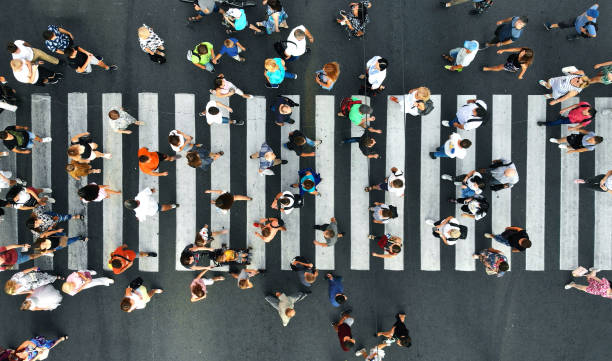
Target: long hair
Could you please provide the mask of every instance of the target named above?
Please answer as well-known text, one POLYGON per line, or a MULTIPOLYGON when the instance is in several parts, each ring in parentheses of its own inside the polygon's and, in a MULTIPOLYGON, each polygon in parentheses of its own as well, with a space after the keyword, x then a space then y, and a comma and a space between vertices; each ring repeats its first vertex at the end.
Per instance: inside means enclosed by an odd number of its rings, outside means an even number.
POLYGON ((335 62, 331 62, 326 64, 323 66, 323 69, 328 78, 329 78, 334 82, 337 80, 340 73, 340 67, 339 63, 335 62))
POLYGON ((525 51, 523 56, 519 58, 519 62, 528 66, 532 64, 534 56, 534 52, 531 48, 523 47, 519 52, 525 51))

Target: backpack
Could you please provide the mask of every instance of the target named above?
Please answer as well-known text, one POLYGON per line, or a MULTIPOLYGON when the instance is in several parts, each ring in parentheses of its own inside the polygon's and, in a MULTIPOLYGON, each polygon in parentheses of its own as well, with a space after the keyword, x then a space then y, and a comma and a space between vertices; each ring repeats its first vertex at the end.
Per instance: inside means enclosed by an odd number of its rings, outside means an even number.
POLYGON ((150 56, 150 60, 154 62, 159 64, 163 64, 166 62, 166 58, 158 54, 149 54, 150 56))
POLYGON ((389 204, 389 209, 392 213, 391 217, 389 218, 396 218, 398 217, 397 208, 397 207, 390 205, 389 204))
POLYGON ((449 223, 451 226, 459 228, 460 232, 460 237, 459 235, 458 239, 466 239, 468 232, 468 227, 464 225, 453 223, 455 222, 449 222, 449 223))
POLYGON ((5 198, 10 204, 14 203, 13 200, 23 189, 24 188, 20 185, 14 185, 14 186, 10 188, 8 192, 6 193, 5 198))
POLYGON ((598 31, 598 27, 597 23, 590 21, 586 22, 582 27, 586 29, 589 25, 592 25, 595 29, 596 33, 598 31))
POLYGON ((433 101, 430 99, 426 100, 428 101, 418 101, 425 104, 425 110, 424 108, 421 112, 420 108, 418 111, 419 115, 427 115, 433 111, 435 107, 433 101))
POLYGON ((362 100, 354 100, 350 97, 347 97, 342 100, 340 107, 340 111, 344 116, 348 116, 349 112, 353 105, 358 104, 362 104, 362 100))
POLYGON ((291 43, 297 46, 297 44, 293 42, 288 40, 283 40, 285 41, 279 41, 274 43, 274 48, 278 55, 283 59, 287 58, 286 57, 285 51, 288 43, 291 43))

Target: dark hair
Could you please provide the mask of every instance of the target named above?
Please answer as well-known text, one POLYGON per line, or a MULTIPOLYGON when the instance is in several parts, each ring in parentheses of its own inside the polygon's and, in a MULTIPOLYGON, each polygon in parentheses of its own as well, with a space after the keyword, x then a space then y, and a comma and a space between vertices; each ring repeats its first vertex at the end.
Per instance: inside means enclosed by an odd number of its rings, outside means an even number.
POLYGON ((519 243, 522 247, 526 248, 530 248, 532 246, 532 242, 527 238, 522 238, 524 239, 519 240, 519 243), (523 240, 522 244, 520 241, 523 240))
POLYGON ((352 348, 355 344, 354 341, 350 340, 346 340, 345 342, 344 340, 344 347, 348 349, 352 348))
POLYGON ((206 294, 206 293, 200 284, 196 283, 193 288, 192 291, 192 292, 196 297, 201 298, 205 296, 206 294))
POLYGON ((79 155, 80 154, 79 152, 78 145, 73 145, 75 146, 70 146, 67 151, 67 155, 73 157, 75 157, 79 155))
POLYGON ((212 240, 213 238, 211 237, 210 236, 208 240, 204 240, 204 239, 200 233, 198 232, 196 235, 195 239, 194 244, 199 247, 204 247, 207 242, 212 240))
POLYGON ((369 148, 373 147, 375 143, 375 142, 374 138, 372 138, 368 137, 366 141, 366 146, 369 148))
POLYGON ((390 253, 396 254, 401 252, 401 246, 397 244, 393 244, 392 246, 391 244, 390 250, 389 248, 390 253))
POLYGON ((234 200, 234 196, 232 194, 228 193, 223 193, 215 200, 215 204, 218 208, 226 210, 230 209, 233 204, 234 200))
POLYGON ((95 200, 98 196, 100 188, 97 184, 89 184, 79 189, 77 193, 78 193, 79 197, 86 200, 87 201, 91 201, 95 200))
POLYGON ((18 49, 18 47, 12 42, 8 42, 7 45, 7 51, 10 53, 15 53, 18 49))
POLYGON ((282 5, 279 0, 269 0, 267 3, 268 6, 275 11, 281 11, 282 9, 282 5))
POLYGON ((65 55, 70 56, 78 51, 77 50, 77 49, 70 47, 65 50, 65 55))
POLYGON ((203 55, 208 53, 207 45, 206 47, 204 44, 199 44, 196 49, 198 55, 203 55))
POLYGON ((0 139, 4 139, 2 140, 6 139, 9 133, 6 131, 0 131, 0 139))
POLYGON ((521 16, 520 15, 519 20, 526 24, 528 23, 528 17, 526 16, 521 16))
POLYGON ((459 143, 459 145, 463 148, 467 149, 468 148, 472 145, 472 142, 468 139, 462 139, 459 143))
POLYGON ((263 228, 261 231, 262 236, 266 237, 270 236, 271 232, 271 229, 269 228, 263 228))
POLYGON ((391 182, 393 186, 395 186, 397 188, 401 188, 404 184, 404 182, 400 179, 396 179, 391 182))
POLYGON ((337 294, 334 299, 338 304, 342 304, 346 302, 347 298, 344 294, 337 294))
POLYGON ((144 163, 146 163, 149 159, 150 158, 146 155, 140 155, 138 158, 139 162, 144 163))
POLYGON ((311 180, 310 179, 306 179, 302 184, 303 188, 307 190, 311 189, 315 187, 315 183, 311 180))
POLYGON ((504 272, 508 270, 509 268, 509 266, 507 262, 505 261, 503 261, 499 264, 498 269, 499 271, 504 272))
POLYGON ((411 338, 408 336, 400 336, 399 339, 400 345, 404 347, 411 347, 411 338))
POLYGON ((198 151, 191 151, 186 154, 186 158, 189 166, 195 168, 199 167, 202 163, 202 161, 197 152, 198 151))
POLYGON ((385 70, 387 68, 388 64, 388 60, 385 58, 381 58, 377 60, 379 61, 378 62, 380 70, 385 70))
POLYGON ((45 30, 42 34, 43 38, 47 40, 51 40, 53 38, 54 34, 54 32, 50 30, 45 30))
POLYGON ((176 135, 169 135, 168 140, 171 145, 178 146, 178 145, 180 142, 180 138, 176 135))
POLYGON ((296 136, 294 139, 295 144, 299 146, 303 145, 307 142, 306 141, 304 136, 296 136))
POLYGON ((118 259, 112 259, 110 263, 112 268, 116 269, 120 269, 122 266, 122 264, 120 260, 118 259))
POLYGON ((519 62, 522 64, 526 64, 528 67, 533 62, 534 52, 531 48, 529 48, 523 47, 519 52, 520 54, 520 51, 524 51, 524 53, 522 57, 520 57, 519 62))
POLYGON ((363 6, 363 4, 361 3, 354 3, 354 6, 357 6, 358 8, 357 12, 358 10, 357 17, 362 21, 364 21, 366 16, 368 12, 367 7, 363 6))
POLYGON ((593 117, 597 114, 597 110, 592 107, 589 108, 589 113, 591 117, 593 117))
POLYGON ((594 137, 595 144, 597 144, 601 143, 604 139, 603 137, 599 136, 594 136, 593 139, 594 137))
POLYGON ((5 200, 0 199, 0 208, 3 207, 5 207, 8 203, 9 205, 9 202, 5 200))
POLYGON ((70 163, 66 165, 66 168, 65 166, 66 171, 71 172, 76 169, 75 165, 71 163, 70 163))
POLYGON ((136 209, 139 205, 139 203, 138 201, 133 199, 129 199, 124 201, 124 206, 128 209, 132 210, 136 209))
POLYGON ((123 298, 120 305, 122 311, 127 312, 129 311, 132 306, 131 302, 129 298, 123 298))
POLYGON ((187 266, 186 267, 190 265, 190 259, 192 256, 192 254, 187 252, 183 252, 180 257, 180 262, 183 266, 187 266))
POLYGON ((387 208, 384 209, 383 208, 381 213, 383 217, 391 218, 393 216, 393 212, 389 209, 385 209, 387 208))
POLYGON ((336 235, 334 231, 330 229, 324 231, 324 236, 325 238, 330 238, 335 236, 336 235), (327 233, 332 234, 328 237, 325 234, 327 233))
POLYGON ((477 184, 480 189, 483 189, 485 187, 485 183, 482 177, 478 176, 474 176, 472 179, 472 182, 477 184))
POLYGON ((207 112, 208 114, 215 115, 219 114, 219 108, 212 106, 214 107, 210 107, 207 112))
POLYGON ((487 114, 487 110, 483 107, 479 105, 478 105, 476 109, 476 116, 482 118, 486 116, 487 114))
POLYGON ((221 87, 223 82, 223 77, 221 76, 217 76, 214 81, 214 88, 217 89, 221 87))
POLYGON ((31 230, 35 230, 35 222, 37 218, 33 215, 31 217, 26 220, 26 227, 31 230))
POLYGON ((280 203, 284 205, 288 205, 290 202, 291 201, 287 198, 283 197, 282 196, 279 200, 280 203))
POLYGON ((118 119, 120 117, 120 113, 116 110, 110 110, 108 114, 109 118, 113 119, 114 120, 118 119))

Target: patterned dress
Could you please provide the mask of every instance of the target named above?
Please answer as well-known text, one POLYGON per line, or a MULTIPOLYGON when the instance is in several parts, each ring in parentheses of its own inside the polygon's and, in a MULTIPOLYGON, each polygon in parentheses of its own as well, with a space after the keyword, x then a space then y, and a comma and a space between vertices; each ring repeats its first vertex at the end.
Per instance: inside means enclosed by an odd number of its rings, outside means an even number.
MULTIPOLYGON (((116 111, 119 113, 119 117, 117 119, 113 119, 109 118, 110 125, 113 130, 126 130, 129 126, 138 120, 123 110, 117 107, 112 107, 109 111, 116 111)), ((142 46, 142 40, 141 43, 142 46)))
POLYGON ((53 219, 52 215, 47 213, 45 207, 40 206, 33 209, 32 213, 38 220, 42 221, 41 225, 37 228, 40 230, 43 230, 43 232, 40 232, 36 230, 31 230, 32 234, 33 234, 33 238, 37 238, 44 232, 50 229, 54 229, 58 222, 53 219))
POLYGON ((605 278, 601 278, 601 280, 597 280, 596 278, 589 278, 588 281, 589 284, 585 291, 590 294, 597 295, 607 298, 612 298, 612 295, 608 294, 608 290, 610 289, 610 282, 605 278))
MULTIPOLYGON (((359 32, 364 32, 367 25, 370 21, 369 15, 367 13, 362 21, 362 19, 353 15, 352 10, 347 14, 347 18, 351 24, 354 30, 350 30, 351 35, 357 37, 359 32)), ((359 1, 365 10, 371 1, 364 1, 359 1)))
POLYGON ((27 273, 21 272, 15 273, 9 280, 16 282, 20 287, 15 291, 16 295, 18 293, 30 291, 45 285, 50 284, 57 280, 58 276, 51 275, 47 273, 35 271, 32 271, 27 273))
POLYGON ((145 53, 147 48, 152 51, 154 52, 164 45, 164 41, 155 33, 154 33, 152 29, 145 24, 143 24, 142 27, 146 27, 150 34, 148 38, 144 39, 139 38, 140 46, 141 48, 145 53))

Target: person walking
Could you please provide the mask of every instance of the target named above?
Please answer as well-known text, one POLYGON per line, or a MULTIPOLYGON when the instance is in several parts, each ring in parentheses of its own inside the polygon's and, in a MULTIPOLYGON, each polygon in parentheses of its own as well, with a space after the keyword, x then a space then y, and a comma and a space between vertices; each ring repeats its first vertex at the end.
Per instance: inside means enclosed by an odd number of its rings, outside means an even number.
POLYGON ((8 269, 12 269, 14 265, 19 265, 28 261, 36 259, 45 254, 45 252, 37 254, 30 253, 29 255, 25 253, 30 249, 31 245, 27 244, 10 244, 5 246, 0 246, 0 271, 4 271, 8 269))
POLYGON ((188 51, 187 55, 187 59, 191 61, 193 65, 199 68, 207 71, 211 73, 215 71, 213 64, 216 64, 215 55, 214 51, 213 46, 210 42, 201 42, 194 47, 193 51, 188 51))
POLYGON ((557 143, 560 149, 568 149, 567 152, 568 154, 573 153, 579 153, 589 151, 593 151, 595 148, 595 146, 603 141, 603 137, 597 136, 594 132, 581 129, 577 129, 578 133, 572 133, 566 137, 560 138, 549 138, 550 143, 557 143))
MULTIPOLYGON (((4 76, 0 76, 0 114, 6 110, 15 112, 18 108, 18 103, 19 101, 16 95, 17 93, 15 89, 8 85, 8 82, 4 76)), ((0 152, 0 156, 5 156, 9 154, 5 152, 0 152)))
POLYGON ((205 170, 207 170, 210 165, 214 161, 218 159, 225 154, 221 151, 215 153, 211 152, 201 144, 195 144, 191 149, 186 155, 186 159, 190 167, 195 168, 199 168, 205 170))
POLYGON ((539 80, 538 84, 552 91, 551 94, 545 94, 545 99, 553 99, 549 101, 549 105, 554 105, 567 100, 579 94, 584 89, 590 85, 590 80, 582 70, 577 70, 566 75, 548 79, 547 81, 539 80))
POLYGON ((59 223, 68 221, 72 219, 84 220, 83 216, 79 214, 62 214, 48 211, 43 207, 35 207, 30 216, 26 222, 26 226, 31 232, 34 238, 41 237, 44 233, 56 228, 59 223))
POLYGON ((297 107, 300 105, 289 98, 278 94, 269 109, 274 113, 275 124, 279 126, 284 126, 285 123, 290 124, 294 124, 296 120, 290 119, 293 111, 292 107, 297 107))
POLYGON ((206 105, 205 110, 199 113, 199 116, 205 116, 207 124, 212 126, 214 124, 226 124, 242 126, 246 123, 240 119, 240 121, 234 120, 230 120, 229 117, 224 116, 220 109, 224 109, 231 113, 233 112, 232 108, 218 101, 210 100, 206 105))
POLYGON ((72 273, 68 276, 62 286, 62 291, 67 294, 73 296, 85 289, 92 288, 98 286, 105 286, 107 287, 114 283, 113 279, 106 277, 93 278, 97 273, 92 270, 80 270, 72 273))
POLYGON ((367 133, 374 133, 381 134, 383 130, 379 130, 369 127, 363 130, 363 134, 359 137, 354 137, 346 138, 340 143, 345 144, 358 143, 361 153, 368 158, 372 158, 376 159, 380 158, 380 156, 373 147, 376 143, 376 139, 367 133))
POLYGON ((349 309, 341 312, 341 318, 336 322, 332 322, 332 326, 338 337, 340 342, 340 345, 343 351, 349 351, 355 344, 355 339, 352 338, 351 326, 354 324, 355 319, 351 315, 351 310, 349 309))
POLYGON ((311 287, 314 282, 315 282, 318 275, 318 271, 313 263, 304 257, 296 256, 290 264, 291 269, 296 272, 300 283, 306 287, 311 287))
POLYGON ((163 290, 158 288, 154 288, 149 291, 147 289, 142 283, 144 283, 140 277, 131 282, 129 286, 125 290, 124 296, 120 304, 121 310, 128 313, 138 309, 144 309, 150 301, 154 294, 159 294, 163 293, 163 290))
POLYGON ((132 134, 132 131, 126 129, 132 124, 135 124, 139 126, 146 124, 142 121, 139 121, 134 117, 127 113, 124 108, 118 107, 113 107, 109 109, 108 117, 110 126, 112 130, 118 133, 123 134, 132 134))
POLYGON ((261 233, 254 231, 255 236, 259 237, 263 242, 268 243, 273 240, 276 234, 280 231, 286 231, 285 223, 280 219, 272 217, 267 218, 261 218, 258 223, 254 221, 253 226, 260 229, 261 233))
POLYGON ((216 281, 217 282, 225 280, 225 277, 219 275, 212 278, 202 277, 211 269, 209 268, 200 272, 192 281, 190 285, 190 291, 191 295, 190 299, 191 303, 201 301, 207 297, 207 286, 213 285, 216 281))
POLYGON ((205 247, 209 245, 212 240, 216 237, 223 234, 227 234, 228 230, 224 229, 217 231, 210 232, 208 224, 206 224, 197 232, 195 239, 195 246, 201 247, 205 247))
POLYGON ((165 49, 164 45, 164 41, 153 31, 153 29, 145 24, 142 24, 142 26, 138 28, 137 32, 140 46, 143 52, 147 53, 152 61, 157 63, 162 64, 166 62, 165 53, 163 52, 165 49))
POLYGON ((452 0, 448 1, 443 1, 439 3, 442 8, 448 8, 457 5, 466 3, 471 1, 473 6, 473 10, 470 10, 470 14, 477 15, 481 14, 485 12, 493 5, 494 1, 492 0, 452 0))
POLYGON ((504 70, 510 72, 517 72, 520 70, 518 77, 518 79, 522 79, 529 66, 531 65, 533 61, 534 53, 532 49, 524 47, 518 48, 510 48, 497 50, 497 54, 502 54, 506 52, 511 52, 507 59, 505 64, 501 64, 496 66, 483 66, 482 70, 486 72, 492 71, 496 72, 504 70))
POLYGON ((485 217, 489 208, 489 204, 486 198, 483 194, 479 194, 468 198, 449 198, 449 203, 456 203, 461 205, 462 217, 471 218, 475 220, 479 220, 485 217))
POLYGON ((158 170, 160 165, 162 161, 167 162, 174 162, 178 156, 172 156, 162 153, 155 151, 149 151, 148 147, 143 147, 138 150, 138 161, 140 170, 144 173, 149 175, 158 177, 163 176, 167 176, 169 172, 159 172, 158 170))
POLYGON ((39 311, 51 311, 59 307, 63 298, 60 292, 54 288, 51 284, 47 284, 28 292, 26 297, 20 307, 20 310, 39 311))
POLYGON ((48 231, 41 235, 42 237, 37 238, 33 244, 31 249, 36 253, 55 253, 55 252, 65 248, 78 241, 82 241, 84 244, 88 242, 88 238, 86 236, 82 235, 77 236, 68 238, 64 230, 60 228, 60 229, 48 231))
POLYGON ((612 194, 612 178, 610 177, 612 174, 612 169, 604 174, 598 175, 584 179, 577 179, 573 182, 582 186, 581 187, 594 191, 605 192, 612 194))
POLYGON ((27 185, 27 182, 19 178, 15 177, 14 179, 10 179, 13 175, 11 171, 4 170, 0 170, 0 189, 6 189, 18 184, 19 185, 23 186, 27 185))
POLYGON ((319 242, 315 240, 312 242, 317 246, 326 247, 330 247, 334 246, 337 242, 338 238, 342 238, 345 234, 343 232, 339 232, 338 227, 337 221, 335 217, 332 217, 329 223, 318 225, 315 224, 313 227, 314 230, 318 230, 323 232, 324 242, 319 242))
POLYGON ((298 188, 300 192, 300 197, 307 193, 314 195, 320 195, 316 187, 320 183, 322 179, 319 173, 316 173, 313 169, 309 168, 305 168, 298 171, 298 176, 299 182, 291 185, 292 188, 298 188))
POLYGON ((44 272, 41 272, 39 267, 35 266, 13 274, 10 279, 6 281, 4 289, 8 295, 18 295, 27 294, 35 289, 45 285, 51 284, 57 280, 62 279, 62 277, 44 272))
POLYGON ((593 66, 595 70, 600 69, 600 71, 594 76, 590 78, 590 83, 600 83, 606 85, 612 84, 612 61, 606 61, 608 62, 599 63, 593 66))
POLYGON ((331 91, 339 76, 340 72, 340 65, 336 62, 331 62, 325 64, 322 69, 315 72, 315 82, 321 86, 325 90, 331 91))
POLYGON ((229 97, 235 94, 237 94, 246 99, 253 98, 254 95, 246 94, 232 83, 225 79, 224 74, 219 74, 216 78, 214 84, 215 88, 210 90, 210 93, 220 98, 229 97))
POLYGON ((232 37, 225 40, 221 49, 215 57, 216 64, 218 63, 222 55, 226 54, 228 56, 239 62, 247 61, 245 57, 238 55, 243 52, 247 50, 237 39, 232 37))
POLYGON ((388 60, 379 56, 373 56, 366 64, 366 73, 359 75, 358 79, 366 80, 365 84, 361 87, 359 94, 371 96, 375 96, 386 88, 382 84, 386 77, 388 64, 388 60))
POLYGON ((374 190, 388 191, 389 193, 399 197, 403 197, 405 189, 405 177, 403 172, 396 167, 391 167, 391 173, 383 182, 372 185, 364 188, 365 193, 374 190))
POLYGON ((359 1, 350 3, 350 12, 345 12, 344 10, 340 10, 339 15, 336 20, 341 26, 345 27, 350 37, 362 38, 365 34, 365 30, 370 21, 368 10, 372 5, 370 0, 360 0, 359 1))
POLYGON ((399 346, 404 347, 411 347, 411 339, 409 335, 409 331, 405 324, 405 313, 401 312, 395 315, 396 321, 393 326, 389 331, 384 332, 377 332, 376 335, 378 337, 382 336, 385 337, 385 342, 388 346, 394 342, 399 346))
POLYGON ((265 69, 264 76, 266 80, 266 88, 278 88, 285 78, 293 79, 297 79, 297 74, 286 71, 285 61, 280 58, 267 58, 264 63, 265 69))
POLYGON ((458 109, 455 118, 450 121, 442 119, 441 124, 446 127, 453 127, 465 130, 472 130, 477 128, 482 125, 487 114, 487 105, 484 101, 476 99, 471 99, 467 101, 467 103, 458 109))
POLYGON ((509 265, 507 261, 507 257, 500 251, 493 248, 482 249, 479 253, 473 255, 473 259, 477 259, 485 266, 485 270, 487 275, 495 275, 498 277, 502 277, 505 272, 509 270, 509 265))
POLYGON ((426 219, 425 223, 432 226, 432 232, 433 236, 442 240, 444 244, 448 246, 455 245, 459 239, 466 239, 468 232, 467 226, 462 225, 454 216, 450 216, 436 222, 430 219, 426 219))
POLYGON ((379 248, 381 248, 383 253, 371 252, 372 256, 380 258, 391 258, 397 256, 401 252, 402 248, 402 242, 401 237, 393 236, 388 233, 377 237, 373 235, 369 235, 368 239, 376 241, 379 248))
POLYGON ((9 189, 5 196, 6 198, 6 203, 3 207, 13 208, 24 211, 33 209, 37 207, 55 203, 55 199, 50 196, 52 192, 51 188, 46 188, 24 187, 20 185, 15 185, 9 189))
POLYGON ((567 35, 566 39, 571 41, 582 38, 596 38, 598 29, 597 20, 599 16, 598 4, 593 4, 590 8, 574 19, 565 22, 553 23, 546 22, 544 25, 547 30, 557 29, 574 28, 576 33, 567 35))
POLYGON ((262 3, 263 5, 267 5, 266 14, 266 20, 256 23, 257 29, 255 30, 255 34, 261 34, 264 32, 258 27, 264 27, 267 34, 269 35, 275 32, 280 32, 280 28, 288 28, 287 21, 288 16, 283 7, 280 0, 263 0, 262 3))
POLYGON ((306 152, 305 150, 306 146, 313 148, 315 148, 323 142, 320 140, 313 140, 304 135, 300 130, 295 130, 290 132, 288 136, 288 142, 282 145, 287 149, 294 151, 298 157, 315 157, 315 151, 306 152))
POLYGON ((588 285, 577 284, 574 280, 563 287, 567 290, 574 288, 581 291, 594 295, 600 296, 606 298, 612 298, 612 291, 609 280, 603 277, 601 279, 597 277, 598 269, 591 267, 588 272, 582 267, 578 267, 583 269, 583 271, 575 275, 573 271, 572 274, 575 277, 586 277, 588 285))
POLYGON ((66 165, 65 169, 70 176, 74 179, 80 181, 82 177, 86 177, 90 174, 100 174, 102 169, 94 169, 90 164, 86 163, 81 163, 73 159, 69 164, 66 165))
POLYGON ((156 192, 155 188, 147 187, 138 193, 135 198, 124 201, 124 205, 126 208, 134 211, 137 219, 141 222, 145 221, 147 217, 151 217, 160 212, 165 212, 179 207, 179 204, 174 203, 160 204, 153 198, 153 193, 156 192))
POLYGON ((6 148, 15 153, 22 154, 30 154, 35 141, 39 143, 46 143, 51 142, 52 138, 50 137, 42 137, 35 134, 26 126, 12 125, 14 126, 8 126, 2 131, 0 131, 0 138, 6 148))
POLYGON ((32 63, 36 63, 47 62, 55 65, 59 65, 59 58, 49 55, 42 50, 35 48, 30 44, 22 40, 16 40, 7 43, 7 51, 11 54, 13 59, 21 59, 29 61, 32 63))
POLYGON ((92 141, 91 137, 89 132, 84 132, 76 135, 71 138, 71 142, 69 148, 68 146, 67 154, 69 158, 77 161, 83 163, 88 163, 97 158, 112 159, 112 154, 108 153, 104 153, 98 150, 98 144, 92 141))
POLYGON ((583 101, 564 108, 559 111, 560 116, 558 119, 551 121, 539 121, 536 123, 540 126, 554 126, 568 124, 576 124, 573 126, 568 128, 568 130, 577 130, 583 128, 592 122, 597 112, 588 102, 583 101), (566 116, 562 115, 567 112, 566 116))
POLYGON ((485 178, 487 179, 486 183, 489 183, 492 191, 499 191, 499 190, 511 188, 519 182, 519 176, 515 164, 510 160, 503 158, 492 161, 492 164, 486 169, 480 169, 481 173, 485 174, 485 178))
POLYGON ((461 197, 465 198, 470 197, 481 194, 485 186, 484 178, 481 173, 475 170, 473 170, 468 173, 460 175, 453 177, 447 174, 442 174, 441 179, 453 182, 453 184, 457 186, 461 186, 461 190, 462 192, 461 197))
POLYGON ((250 159, 259 159, 259 164, 258 173, 261 175, 274 175, 274 171, 270 168, 283 164, 287 164, 287 160, 277 158, 274 152, 270 146, 265 142, 261 146, 260 150, 250 155, 250 159))
POLYGON ((173 129, 173 130, 169 132, 168 139, 169 144, 172 150, 177 153, 184 151, 182 150, 188 151, 194 146, 193 137, 177 129, 173 129))
POLYGON ((23 342, 15 351, 8 360, 13 361, 32 361, 43 360, 47 358, 51 349, 55 348, 60 343, 70 338, 66 335, 56 339, 48 339, 41 336, 37 336, 23 342))
POLYGON ((430 152, 429 154, 431 159, 442 158, 456 158, 463 159, 467 154, 467 149, 472 145, 471 141, 467 139, 463 139, 458 133, 451 133, 448 140, 441 146, 437 147, 435 152, 430 152))
POLYGON ((45 45, 50 52, 54 53, 63 54, 66 49, 73 47, 74 43, 74 36, 67 30, 57 25, 49 25, 42 35, 45 40, 45 45))
POLYGON ((300 301, 307 297, 307 294, 303 292, 299 292, 293 295, 289 296, 284 293, 277 292, 273 295, 269 295, 265 297, 266 302, 268 302, 278 313, 281 319, 283 326, 286 327, 290 321, 296 314, 295 308, 295 304, 300 301))
POLYGON ((205 191, 206 194, 210 194, 214 193, 219 195, 216 200, 211 200, 210 203, 215 205, 218 211, 223 214, 227 214, 233 205, 234 201, 252 201, 252 198, 244 195, 236 195, 224 190, 214 190, 210 189, 205 191))
POLYGON ((360 99, 356 97, 351 97, 349 98, 344 98, 341 103, 340 108, 340 112, 336 113, 340 117, 348 117, 352 124, 355 125, 360 126, 364 129, 368 127, 368 122, 376 121, 374 116, 369 116, 374 111, 371 107, 362 103, 360 99))
POLYGON ((192 22, 200 21, 203 17, 214 13, 218 13, 223 14, 224 10, 220 8, 218 2, 215 0, 197 0, 193 2, 195 13, 196 11, 196 16, 189 17, 188 20, 192 22))
POLYGON ((270 208, 277 209, 282 213, 287 215, 291 213, 295 209, 300 209, 303 205, 303 200, 300 194, 294 194, 289 191, 284 191, 278 193, 275 197, 270 208))
POLYGON ((94 65, 100 67, 106 71, 113 71, 118 69, 118 66, 114 64, 109 65, 105 64, 100 56, 96 56, 92 53, 80 47, 70 48, 66 49, 67 62, 69 66, 73 68, 77 73, 82 74, 90 74, 93 70, 92 66, 94 65))
POLYGON ((413 116, 426 115, 433 111, 434 107, 433 101, 430 99, 431 95, 430 89, 426 87, 422 86, 411 90, 404 97, 404 109, 405 113, 413 116))
MULTIPOLYGON (((310 50, 307 46, 307 37, 311 44, 314 43, 314 38, 308 29, 303 25, 299 25, 291 30, 288 36, 286 41, 278 43, 280 48, 276 50, 283 50, 281 55, 285 61, 290 62, 297 60, 301 56, 310 50), (282 48, 284 42, 284 50, 282 48)), ((276 43, 274 47, 277 47, 276 43)))
POLYGON ((39 65, 30 63, 30 61, 22 59, 14 59, 10 61, 11 69, 16 80, 22 83, 29 84, 33 84, 39 86, 44 86, 47 84, 57 84, 63 77, 63 73, 55 72, 39 65))
POLYGON ((342 284, 343 277, 339 276, 334 276, 329 272, 326 276, 328 283, 328 292, 330 303, 335 307, 339 307, 347 301, 347 297, 344 291, 343 282, 342 284))
POLYGON ((492 239, 511 248, 511 251, 516 253, 520 252, 524 252, 526 249, 530 248, 532 244, 526 231, 523 228, 511 226, 505 228, 504 232, 500 234, 485 233, 484 236, 485 238, 492 239))
POLYGON ((452 65, 444 65, 445 70, 461 72, 465 67, 469 66, 474 59, 479 49, 479 45, 478 41, 474 40, 465 40, 462 47, 455 48, 450 50, 448 55, 443 53, 442 57, 452 65))
POLYGON ((516 16, 500 20, 496 22, 497 27, 495 31, 495 37, 491 40, 489 42, 485 42, 485 48, 493 46, 499 47, 507 45, 517 41, 520 37, 524 29, 528 22, 528 18, 525 16, 516 16))
POLYGON ((98 185, 92 182, 78 190, 78 194, 82 202, 86 204, 90 202, 100 202, 114 194, 121 194, 121 191, 111 189, 109 185, 98 185))
POLYGON ((238 288, 243 289, 249 289, 254 287, 254 286, 250 279, 258 274, 266 272, 263 270, 257 270, 245 268, 238 272, 230 272, 230 274, 233 278, 237 279, 238 288))
POLYGON ((198 245, 190 244, 185 247, 181 253, 180 258, 180 263, 186 268, 190 270, 196 271, 200 271, 210 269, 210 266, 204 266, 204 265, 208 259, 210 265, 210 253, 215 249, 204 245, 198 245))
POLYGON ((372 212, 373 222, 379 224, 385 224, 389 222, 389 221, 398 217, 397 208, 394 206, 378 202, 374 202, 374 205, 368 209, 372 212))
POLYGON ((249 24, 247 19, 246 14, 244 9, 236 8, 229 8, 224 14, 223 12, 222 24, 227 28, 225 32, 229 35, 234 33, 240 31, 244 30, 247 26, 253 30, 257 33, 259 29, 254 24, 249 24))

